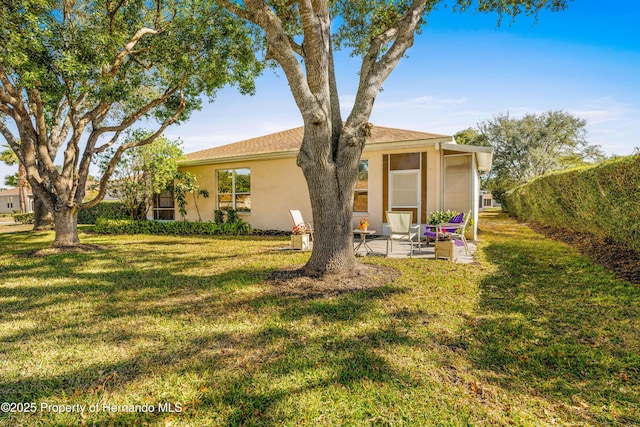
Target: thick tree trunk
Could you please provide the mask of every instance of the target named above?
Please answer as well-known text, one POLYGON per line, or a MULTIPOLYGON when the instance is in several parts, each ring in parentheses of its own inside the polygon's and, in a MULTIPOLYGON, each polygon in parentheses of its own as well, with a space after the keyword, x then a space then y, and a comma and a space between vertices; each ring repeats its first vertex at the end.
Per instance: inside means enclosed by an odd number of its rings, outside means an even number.
MULTIPOLYGON (((353 251, 353 226, 352 222, 354 186, 357 175, 357 165, 361 151, 353 147, 333 150, 336 144, 332 144, 333 134, 332 128, 318 129, 318 126, 311 125, 305 131, 306 135, 298 162, 304 173, 308 186, 313 215, 314 238, 312 255, 304 268, 306 275, 321 275, 327 273, 357 274, 362 268, 353 251), (312 161, 313 157, 327 159, 324 161, 312 161), (316 152, 308 157, 308 152, 316 152)), ((344 136, 345 128, 340 132, 336 132, 341 138, 344 136)))
POLYGON ((313 215, 314 237, 312 254, 304 269, 307 275, 321 275, 327 273, 355 273, 361 268, 353 252, 352 199, 353 190, 342 193, 338 190, 338 185, 335 174, 328 174, 318 170, 311 169, 305 173, 309 189, 313 215))
POLYGON ((52 246, 60 248, 76 246, 80 244, 77 226, 77 210, 68 208, 66 207, 54 213, 55 231, 55 238, 52 246))
POLYGON ((34 201, 33 205, 34 213, 34 230, 48 230, 54 228, 54 221, 53 217, 48 210, 45 205, 38 196, 34 193, 34 201))

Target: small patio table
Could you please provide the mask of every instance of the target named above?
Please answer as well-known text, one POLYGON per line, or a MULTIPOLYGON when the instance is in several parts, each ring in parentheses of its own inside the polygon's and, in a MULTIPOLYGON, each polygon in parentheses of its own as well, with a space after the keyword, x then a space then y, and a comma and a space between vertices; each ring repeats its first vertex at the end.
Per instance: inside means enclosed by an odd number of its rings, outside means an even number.
POLYGON ((367 235, 373 235, 377 232, 374 230, 366 230, 354 229, 353 231, 354 235, 359 234, 360 236, 360 241, 354 249, 354 253, 358 253, 357 252, 360 248, 363 245, 366 250, 366 255, 368 255, 373 252, 373 251, 367 243, 366 240, 367 235))

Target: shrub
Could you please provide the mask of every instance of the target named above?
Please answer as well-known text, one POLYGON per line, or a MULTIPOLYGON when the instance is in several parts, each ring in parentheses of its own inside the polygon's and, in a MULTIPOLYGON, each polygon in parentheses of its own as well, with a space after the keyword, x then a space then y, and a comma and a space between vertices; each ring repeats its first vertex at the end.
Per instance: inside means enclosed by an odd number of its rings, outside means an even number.
POLYGON ((427 224, 431 225, 435 225, 443 223, 448 223, 453 217, 459 213, 459 212, 449 210, 445 211, 439 211, 431 212, 428 217, 427 224))
POLYGON ((31 211, 30 213, 16 213, 12 215, 14 220, 14 222, 21 224, 33 224, 34 222, 34 215, 31 211))
POLYGON ((210 222, 171 221, 165 222, 141 220, 132 220, 128 219, 112 220, 99 218, 94 227, 94 232, 102 234, 148 234, 171 235, 230 235, 247 234, 251 232, 251 227, 242 221, 238 221, 234 223, 225 223, 220 225, 210 222))
POLYGON ((215 210, 214 213, 214 222, 219 225, 224 223, 224 212, 221 210, 215 210))
POLYGON ((78 224, 95 224, 98 218, 111 219, 124 219, 130 217, 122 202, 118 201, 104 201, 91 208, 78 211, 78 224))
POLYGON ((640 154, 614 159, 600 165, 546 175, 535 179, 525 185, 516 188, 507 195, 509 213, 521 219, 564 228, 572 230, 589 232, 602 238, 611 238, 623 243, 636 250, 640 250, 640 165, 640 154))

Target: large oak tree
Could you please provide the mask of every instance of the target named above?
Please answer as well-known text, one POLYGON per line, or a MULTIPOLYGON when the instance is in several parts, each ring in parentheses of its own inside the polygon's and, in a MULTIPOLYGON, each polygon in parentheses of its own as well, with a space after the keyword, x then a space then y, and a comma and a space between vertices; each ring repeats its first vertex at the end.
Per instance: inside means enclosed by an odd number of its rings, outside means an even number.
POLYGON ((55 247, 78 245, 77 211, 96 205, 105 195, 109 178, 122 154, 130 148, 150 143, 170 125, 186 119, 192 110, 199 107, 203 92, 212 97, 216 89, 229 84, 237 84, 242 92, 253 91, 253 78, 260 69, 254 53, 256 49, 248 26, 213 1, 202 0, 2 0, 0 6, 0 131, 25 168, 33 192, 53 215, 55 223, 55 247), (85 201, 85 192, 90 166, 95 156, 112 148, 113 152, 101 177, 97 196, 85 201), (158 125, 146 138, 131 140, 121 138, 122 132, 142 121, 158 125))
POLYGON ((458 12, 473 10, 496 13, 500 19, 520 14, 535 15, 542 9, 557 11, 566 7, 567 0, 461 0, 455 1, 423 0, 215 0, 221 5, 260 28, 267 47, 267 57, 277 62, 285 74, 304 123, 304 135, 297 161, 305 176, 310 195, 315 233, 313 252, 305 268, 308 275, 357 270, 359 266, 353 252, 352 219, 352 202, 359 161, 366 139, 370 132, 369 118, 377 95, 386 79, 412 45, 417 31, 426 24, 429 13, 438 5, 452 6, 458 12), (336 82, 333 50, 339 47, 347 47, 362 58, 354 106, 346 119, 341 116, 338 89, 336 82))

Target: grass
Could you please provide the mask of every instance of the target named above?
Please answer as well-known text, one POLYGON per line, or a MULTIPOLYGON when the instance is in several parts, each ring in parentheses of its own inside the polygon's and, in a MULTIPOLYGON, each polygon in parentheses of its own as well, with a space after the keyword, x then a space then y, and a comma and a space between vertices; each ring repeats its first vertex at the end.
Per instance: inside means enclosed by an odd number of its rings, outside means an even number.
POLYGON ((220 238, 80 235, 83 242, 107 247, 106 251, 32 257, 27 254, 50 245, 52 234, 44 232, 0 232, 0 402, 36 403, 35 413, 0 413, 0 425, 276 425, 521 425, 640 425, 640 287, 620 280, 565 245, 547 239, 497 213, 482 217, 478 265, 461 265, 443 261, 371 258, 364 261, 395 267, 403 273, 396 282, 376 290, 315 299, 280 296, 264 279, 270 271, 304 263, 309 254, 271 250, 288 244, 281 238, 220 238), (84 413, 65 412, 47 405, 85 405, 84 413))

